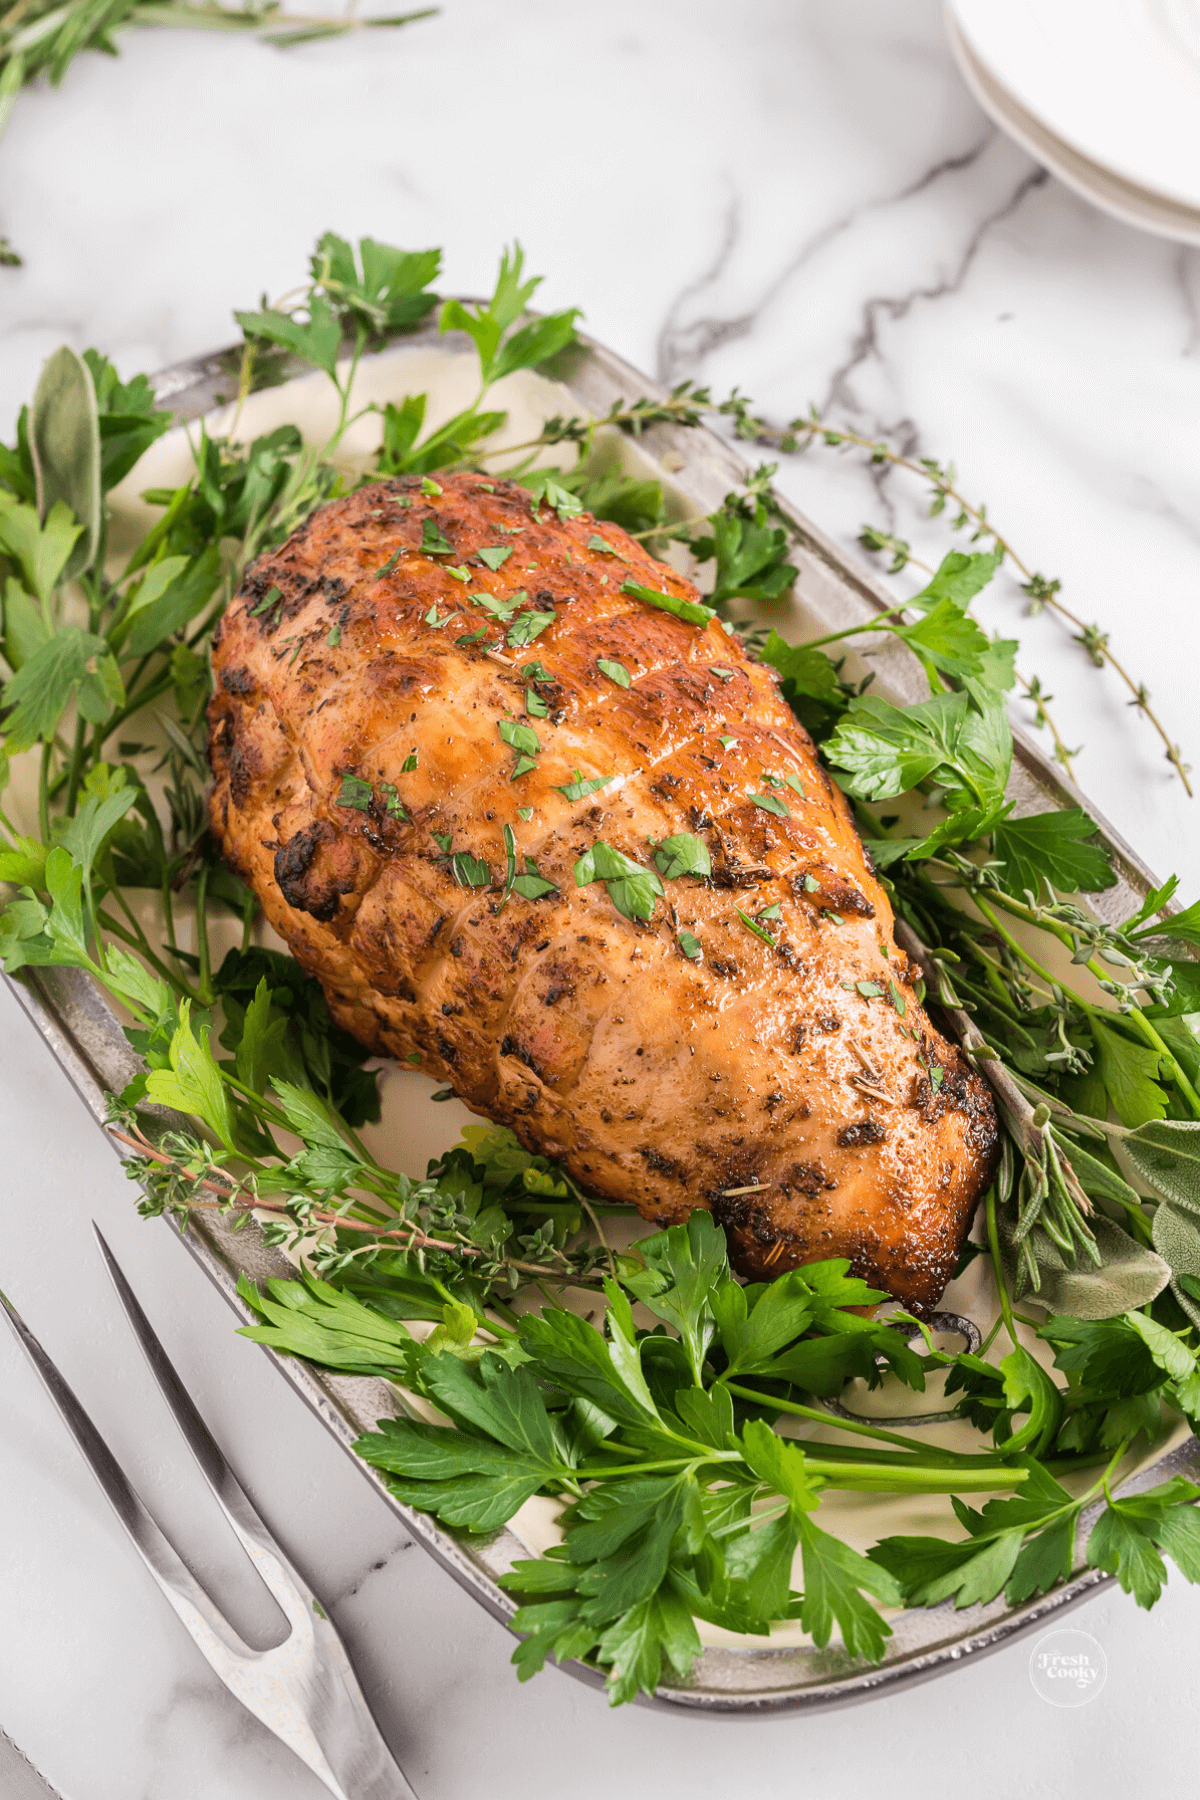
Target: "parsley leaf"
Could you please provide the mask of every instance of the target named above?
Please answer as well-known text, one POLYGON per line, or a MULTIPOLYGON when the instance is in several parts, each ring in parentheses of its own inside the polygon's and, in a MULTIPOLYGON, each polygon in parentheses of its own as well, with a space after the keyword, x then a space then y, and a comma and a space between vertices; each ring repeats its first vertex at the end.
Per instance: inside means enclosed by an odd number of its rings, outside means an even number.
POLYGON ((512 880, 512 890, 530 901, 538 900, 551 893, 559 892, 557 884, 541 874, 534 860, 526 855, 525 862, 525 873, 515 875, 512 880))
POLYGON ((441 251, 408 252, 365 237, 359 241, 357 263, 352 245, 330 231, 321 237, 311 260, 311 275, 340 317, 348 324, 359 324, 377 336, 415 329, 434 307, 436 297, 426 290, 440 271, 441 251))
POLYGON ((451 873, 457 884, 464 887, 477 888, 487 886, 491 879, 489 864, 467 852, 458 852, 451 857, 450 864, 451 873))
POLYGON ((701 604, 687 601, 628 579, 621 584, 621 592, 628 593, 654 607, 670 613, 686 622, 706 626, 716 615, 713 609, 701 604))
POLYGON ((580 771, 575 769, 575 782, 562 786, 558 786, 555 790, 562 794, 568 801, 576 802, 603 788, 616 779, 615 775, 593 778, 586 780, 581 778, 580 771))
POLYGON ((619 661, 598 657, 597 666, 601 673, 621 688, 628 689, 631 683, 631 678, 629 673, 619 661))
POLYGON ((619 912, 628 919, 648 920, 653 914, 657 900, 663 896, 662 883, 657 875, 602 841, 598 842, 575 863, 574 874, 576 886, 582 887, 598 880, 604 880, 609 897, 619 912))
POLYGON ((783 800, 773 795, 765 795, 751 792, 748 796, 756 806, 775 815, 783 817, 791 817, 790 810, 783 800))
POLYGON ((270 308, 257 313, 235 312, 235 317, 247 339, 257 339, 273 343, 321 369, 332 378, 335 374, 342 341, 342 325, 327 300, 314 292, 309 299, 307 320, 301 320, 294 314, 270 308))
POLYGON ((35 650, 3 687, 3 706, 13 708, 6 721, 6 750, 11 754, 52 736, 73 697, 82 718, 101 726, 124 701, 125 691, 115 659, 105 639, 72 626, 62 628, 35 650))
POLYGON ((654 852, 654 862, 664 879, 673 880, 688 874, 703 879, 712 875, 711 861, 708 849, 701 839, 689 833, 679 833, 664 839, 654 852))
POLYGON ((890 630, 925 662, 941 673, 955 677, 982 676, 983 660, 989 648, 989 640, 974 620, 965 615, 951 599, 944 599, 912 626, 892 624, 890 630))
POLYGON ((1128 1039, 1119 1028, 1105 1023, 1098 1013, 1093 1013, 1090 1020, 1099 1074, 1109 1098, 1123 1124, 1135 1127, 1164 1117, 1167 1109, 1166 1093, 1159 1083, 1160 1057, 1158 1051, 1128 1039))
POLYGON ((554 623, 555 616, 553 612, 544 613, 534 611, 519 615, 506 633, 506 641, 510 648, 518 648, 528 644, 538 637, 542 631, 554 623))
POLYGON ((513 547, 509 545, 482 547, 477 553, 483 562, 495 573, 502 565, 513 553, 513 547))
POLYGON ((435 518, 427 515, 422 522, 422 538, 420 548, 424 553, 440 555, 454 554, 453 548, 444 536, 435 518))
POLYGON ((1004 866, 1002 877, 1005 890, 1019 900, 1029 891, 1039 900, 1044 894, 1044 883, 1064 893, 1101 891, 1114 885, 1117 879, 1106 850, 1091 842, 1097 831, 1094 821, 1081 809, 1065 809, 1020 819, 1005 819, 992 830, 992 853, 1004 866))
POLYGON ((364 811, 369 810, 373 799, 373 791, 372 784, 353 774, 347 774, 342 777, 341 787, 333 803, 338 806, 364 811))
POLYGON ((523 282, 524 252, 518 243, 503 253, 495 290, 487 305, 469 309, 456 299, 444 303, 440 319, 440 331, 463 330, 473 339, 478 355, 484 388, 519 369, 536 367, 569 345, 575 338, 574 321, 580 315, 577 307, 538 319, 517 330, 510 329, 525 310, 542 277, 535 277, 523 282))
POLYGON ((952 551, 946 555, 926 586, 905 604, 910 608, 931 612, 944 602, 948 602, 964 612, 971 601, 993 578, 1003 559, 1001 551, 971 553, 952 551))
POLYGON ((498 724, 499 734, 504 742, 529 756, 535 755, 541 751, 540 739, 532 727, 519 721, 501 720, 498 724))
POLYGON ((786 532, 781 528, 768 526, 766 508, 760 504, 753 519, 746 518, 741 511, 728 507, 710 516, 713 536, 696 540, 692 550, 698 561, 716 560, 716 573, 711 599, 714 606, 734 597, 775 599, 792 588, 799 570, 785 560, 790 548, 786 532))

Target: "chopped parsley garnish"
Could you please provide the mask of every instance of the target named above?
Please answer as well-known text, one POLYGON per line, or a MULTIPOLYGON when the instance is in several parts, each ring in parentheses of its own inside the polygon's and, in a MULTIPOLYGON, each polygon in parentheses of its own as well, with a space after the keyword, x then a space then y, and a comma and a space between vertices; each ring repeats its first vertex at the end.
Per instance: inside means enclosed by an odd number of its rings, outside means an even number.
MULTIPOLYGON (((436 521, 428 516, 423 520, 422 531, 421 551, 427 554, 446 555, 454 553, 453 548, 443 535, 436 521)), ((396 555, 396 561, 402 552, 398 551, 396 555)))
POLYGON ((497 597, 482 591, 477 591, 468 596, 471 601, 482 606, 495 617, 505 622, 509 620, 516 609, 528 597, 526 592, 520 591, 506 597, 497 597))
POLYGON ((710 672, 715 675, 723 682, 727 682, 733 679, 735 672, 727 668, 721 667, 714 665, 710 665, 710 672))
POLYGON ((810 873, 806 873, 803 880, 803 887, 806 892, 811 893, 817 893, 820 889, 820 884, 816 878, 810 873))
POLYGON ((723 748, 727 751, 738 745, 738 738, 728 735, 720 735, 719 741, 723 748))
POLYGON ((389 783, 380 783, 380 792, 385 804, 387 814, 403 822, 408 822, 409 817, 402 803, 395 787, 389 783))
POLYGON ((330 628, 326 640, 328 647, 336 647, 340 644, 341 638, 340 627, 336 624, 330 628))
POLYGON ((777 941, 767 930, 740 908, 734 908, 742 922, 753 934, 772 947, 776 947, 777 941))
POLYGON ((283 600, 282 590, 277 586, 272 586, 267 592, 262 601, 251 611, 251 617, 258 617, 283 600))
POLYGON ((447 567, 445 572, 457 580, 465 584, 470 582, 472 578, 470 570, 464 566, 458 566, 456 567, 447 567))
POLYGON ((619 661, 598 657, 597 666, 601 673, 621 688, 628 689, 631 683, 631 678, 629 673, 619 661))
POLYGON ((686 930, 681 930, 678 935, 677 941, 682 952, 689 960, 700 961, 703 955, 702 947, 698 939, 690 932, 686 930))
POLYGON ((548 878, 541 875, 533 858, 525 857, 525 873, 516 875, 512 882, 512 890, 528 900, 537 900, 548 894, 559 892, 557 884, 548 878))
POLYGON ((536 758, 526 753, 518 754, 510 779, 514 780, 536 767, 536 758))
POLYGON ((893 1006, 900 1017, 904 1018, 906 1010, 906 1002, 903 994, 894 980, 889 978, 888 989, 893 1006))
POLYGON ((517 807, 518 816, 527 822, 532 818, 534 809, 531 807, 517 807))
POLYGON ((757 916, 761 920, 773 920, 781 918, 781 907, 780 903, 776 903, 765 908, 761 909, 757 916))
POLYGON ((834 923, 839 926, 844 925, 844 920, 843 916, 832 908, 825 908, 822 913, 822 917, 834 923))
POLYGON ((426 476, 422 478, 420 490, 424 495, 431 497, 440 497, 444 490, 430 477, 426 476))
POLYGON ((453 620, 456 615, 452 612, 445 615, 439 615, 436 601, 423 617, 425 623, 435 629, 440 629, 453 620))
POLYGON ((858 993, 865 998, 871 998, 882 997, 884 990, 879 984, 873 981, 858 981, 854 985, 858 993))
POLYGON ((791 817, 788 806, 780 799, 773 795, 765 795, 757 793, 751 793, 748 797, 760 808, 778 816, 791 817))
POLYGON ((519 751, 531 756, 540 752, 541 746, 537 733, 530 725, 508 719, 499 721, 498 726, 499 734, 504 742, 519 751))
POLYGON ((486 862, 474 857, 470 852, 457 852, 452 856, 450 865, 453 878, 461 887, 480 888, 488 885, 491 879, 490 867, 486 862))
POLYGON ((578 801, 603 788, 615 779, 614 775, 583 780, 577 767, 575 771, 576 778, 575 782, 564 786, 559 786, 555 789, 569 801, 578 801))
POLYGON ((344 807, 365 811, 370 808, 373 797, 373 789, 370 783, 355 775, 344 775, 335 803, 338 807, 344 807))
POLYGON ((478 552, 479 557, 493 572, 497 571, 502 565, 513 553, 513 547, 509 545, 500 545, 481 548, 478 552))
POLYGON ((627 918, 646 921, 653 915, 657 900, 663 896, 663 887, 658 875, 602 841, 598 842, 575 863, 574 876, 577 889, 598 880, 604 881, 610 899, 618 911, 627 918))
POLYGON ((539 661, 534 661, 521 667, 520 672, 527 681, 540 682, 550 682, 554 679, 539 661))
POLYGON ((588 548, 613 556, 618 554, 614 547, 594 532, 589 538, 587 544, 588 548))
POLYGON ((449 854, 451 849, 452 839, 451 834, 443 834, 432 830, 431 835, 445 854, 449 854))
POLYGON ((783 777, 786 783, 801 799, 806 798, 806 791, 802 782, 798 776, 793 772, 789 772, 783 777))
POLYGON ((506 641, 511 648, 520 647, 531 642, 544 630, 554 622, 555 617, 554 613, 529 612, 517 618, 507 632, 506 641))
POLYGON ((455 641, 457 646, 467 646, 476 644, 486 638, 488 627, 486 623, 472 633, 459 635, 455 641))
POLYGON ((685 601, 666 593, 626 579, 621 586, 621 591, 629 593, 643 601, 669 613, 686 622, 706 626, 716 615, 713 609, 694 602, 685 601))
POLYGON ((391 574, 404 554, 404 546, 400 546, 393 553, 386 563, 377 570, 373 579, 381 579, 391 574))
POLYGON ((527 687, 525 693, 525 701, 527 716, 543 718, 549 716, 549 706, 533 687, 527 687))
POLYGON ((661 875, 669 881, 687 875, 705 879, 711 875, 711 862, 708 849, 701 839, 689 833, 680 833, 667 838, 654 851, 654 862, 661 875))
POLYGON ((418 766, 418 759, 416 750, 414 749, 408 753, 401 767, 400 773, 407 773, 416 770, 418 766))

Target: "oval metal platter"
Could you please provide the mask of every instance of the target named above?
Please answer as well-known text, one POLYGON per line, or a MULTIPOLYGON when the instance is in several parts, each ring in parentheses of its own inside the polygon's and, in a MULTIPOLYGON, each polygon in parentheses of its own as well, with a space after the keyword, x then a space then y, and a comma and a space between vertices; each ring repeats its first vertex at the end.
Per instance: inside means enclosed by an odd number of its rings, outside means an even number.
MULTIPOLYGON (((661 1687, 648 1704, 705 1713, 755 1713, 851 1705, 951 1671, 1031 1632, 1108 1583, 1109 1578, 1089 1569, 1034 1602, 1013 1608, 1001 1600, 955 1612, 952 1603, 896 1614, 884 1661, 868 1668, 834 1642, 822 1649, 804 1641, 728 1640, 705 1648, 688 1683, 661 1687)), ((33 970, 11 986, 98 1121, 105 1118, 105 1093, 124 1087, 137 1067, 115 1015, 89 977, 79 971, 33 970)), ((795 540, 791 554, 800 571, 794 594, 759 613, 796 641, 866 622, 896 599, 807 518, 784 506, 795 540)), ((662 480, 671 518, 688 518, 712 510, 748 476, 748 466, 735 450, 706 428, 659 425, 634 441, 610 429, 598 434, 603 454, 630 470, 662 480)), ((355 1466, 423 1547, 488 1611, 507 1625, 515 1608, 496 1579, 531 1548, 509 1528, 484 1539, 453 1534, 395 1500, 378 1473, 355 1457, 355 1466)), ((616 401, 665 397, 652 383, 605 348, 584 339, 515 398, 536 418, 568 409, 602 417, 616 401)), ((1098 910, 1113 921, 1129 915, 1152 883, 1151 873, 1018 728, 1010 793, 1022 815, 1082 804, 1095 819, 1119 873, 1117 885, 1098 897, 1098 910)), ((350 1457, 355 1437, 402 1410, 392 1390, 381 1380, 341 1377, 264 1350, 350 1457)), ((393 397, 438 384, 443 366, 450 395, 467 369, 468 341, 431 327, 407 337, 363 363, 364 398, 393 397)), ((267 1246, 255 1225, 233 1233, 219 1216, 202 1215, 181 1239, 244 1321, 248 1317, 235 1291, 239 1272, 258 1280, 294 1273, 282 1253, 267 1246)), ((214 431, 229 431, 239 351, 229 350, 176 365, 155 378, 158 402, 183 425, 211 417, 214 431)), ((238 433, 243 439, 288 417, 291 398, 311 407, 313 375, 297 367, 284 385, 250 397, 238 433)), ((1122 1491, 1137 1491, 1177 1473, 1200 1479, 1200 1441, 1180 1431, 1137 1469, 1122 1491)), ((902 705, 924 697, 918 668, 891 639, 871 651, 877 691, 902 705)), ((603 1684, 598 1671, 574 1662, 568 1672, 596 1687, 603 1684)), ((1085 1514, 1080 1543, 1092 1525, 1085 1514)))

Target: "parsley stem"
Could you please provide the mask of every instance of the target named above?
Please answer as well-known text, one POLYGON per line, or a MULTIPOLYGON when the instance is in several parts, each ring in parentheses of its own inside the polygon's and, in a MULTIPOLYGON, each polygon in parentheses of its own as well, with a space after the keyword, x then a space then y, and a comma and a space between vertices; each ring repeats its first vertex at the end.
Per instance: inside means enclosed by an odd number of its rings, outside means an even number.
POLYGON ((713 1449, 699 1455, 691 1454, 675 1458, 643 1461, 596 1468, 578 1468, 571 1472, 578 1480, 602 1480, 616 1476, 635 1475, 697 1468, 710 1463, 727 1463, 743 1461, 741 1452, 736 1450, 724 1451, 713 1449))
POLYGON ((838 643, 856 635, 877 631, 887 631, 892 629, 892 625, 887 622, 893 614, 903 614, 909 603, 902 601, 878 614, 872 619, 861 624, 845 628, 811 640, 806 640, 798 647, 808 650, 822 648, 828 644, 838 643))
POLYGON ((81 779, 85 745, 86 721, 81 713, 76 719, 74 740, 69 771, 66 812, 73 815, 81 779))
POLYGON ((39 819, 42 841, 49 849, 51 842, 49 807, 49 780, 53 747, 52 738, 47 738, 43 746, 39 779, 39 819))
POLYGON ((805 1452, 806 1474, 821 1478, 828 1486, 866 1492, 913 1492, 936 1493, 986 1492, 1021 1486, 1028 1478, 1028 1469, 993 1463, 968 1469, 960 1465, 938 1468, 929 1465, 907 1468, 866 1463, 855 1465, 813 1458, 805 1452))
POLYGON ((730 1392, 740 1397, 768 1407, 777 1407, 791 1415, 851 1434, 876 1439, 909 1450, 953 1460, 959 1459, 963 1453, 941 1449, 914 1438, 882 1428, 848 1420, 821 1408, 807 1406, 758 1392, 733 1382, 723 1382, 730 1392))

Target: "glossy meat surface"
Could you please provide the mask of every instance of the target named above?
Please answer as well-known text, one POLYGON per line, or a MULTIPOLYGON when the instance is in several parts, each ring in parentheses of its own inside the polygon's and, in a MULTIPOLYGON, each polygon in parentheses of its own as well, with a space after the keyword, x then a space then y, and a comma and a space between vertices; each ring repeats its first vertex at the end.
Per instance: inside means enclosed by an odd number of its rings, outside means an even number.
POLYGON ((781 696, 773 670, 750 661, 718 622, 689 622, 622 590, 628 580, 688 603, 697 591, 610 524, 554 515, 516 484, 451 474, 430 494, 414 478, 378 483, 324 507, 252 569, 219 630, 211 711, 212 825, 226 855, 302 965, 321 980, 335 1019, 371 1049, 418 1065, 594 1191, 665 1225, 705 1206, 725 1225, 739 1268, 765 1278, 817 1257, 848 1256, 856 1271, 918 1308, 937 1302, 996 1158, 997 1129, 989 1090, 924 1015, 846 805, 781 696), (649 920, 623 916, 603 879, 576 887, 575 864, 599 841, 648 869, 656 843, 683 832, 707 845, 712 876, 665 879, 649 920), (510 836, 521 874, 530 860, 556 890, 534 899, 507 888, 510 836), (576 799, 560 790, 604 780, 576 799))

